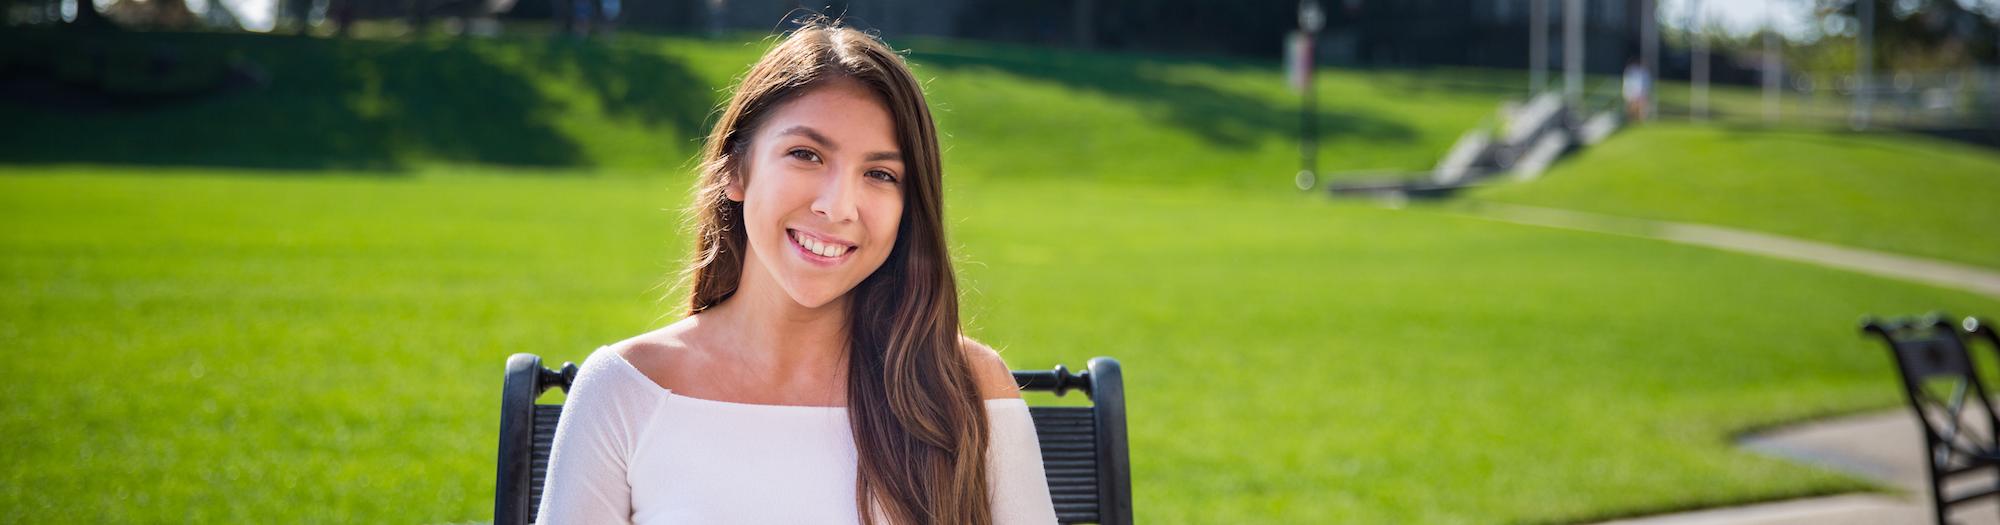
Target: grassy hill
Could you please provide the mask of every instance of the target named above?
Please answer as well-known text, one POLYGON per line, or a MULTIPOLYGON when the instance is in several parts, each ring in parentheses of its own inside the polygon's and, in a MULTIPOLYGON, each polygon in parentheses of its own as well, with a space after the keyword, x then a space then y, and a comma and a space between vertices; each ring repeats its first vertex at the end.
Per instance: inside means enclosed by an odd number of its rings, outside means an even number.
MULTIPOLYGON (((765 47, 753 37, 720 41, 626 33, 610 41, 583 42, 540 38, 438 39, 420 41, 338 40, 238 34, 120 34, 76 46, 67 35, 30 32, 0 36, 18 63, 36 55, 88 61, 94 48, 113 56, 111 77, 134 76, 154 54, 181 57, 184 63, 247 63, 264 84, 139 112, 1 106, 0 161, 21 164, 75 163, 235 167, 308 171, 334 169, 403 173, 477 165, 515 170, 656 175, 683 173, 725 88, 765 47)), ((905 50, 927 84, 947 147, 948 170, 965 178, 1080 178, 1234 186, 1286 186, 1297 169, 1298 96, 1288 91, 1275 64, 1235 59, 1051 52, 1042 49, 919 39, 892 42, 905 50)), ((1464 129, 1486 118, 1511 87, 1510 75, 1484 72, 1328 71, 1319 86, 1325 170, 1427 169, 1464 129)))
POLYGON ((2000 222, 2000 162, 2000 154, 1992 150, 1905 134, 1663 123, 1634 129, 1559 165, 1535 183, 1489 187, 1475 193, 1477 198, 1637 217, 1724 225, 1885 251, 1943 259, 2000 269, 2000 237, 1981 234, 2000 222))
MULTIPOLYGON (((1507 225, 1415 208, 1394 211, 1291 192, 1290 103, 1274 63, 1042 50, 948 41, 900 42, 921 68, 946 135, 950 218, 970 332, 998 347, 1016 369, 1080 364, 1096 354, 1120 357, 1129 383, 1136 508, 1146 522, 1433 523, 1560 522, 1866 488, 1856 480, 1734 450, 1730 435, 1751 426, 1896 403, 1893 372, 1852 324, 1863 313, 2000 312, 2000 300, 1827 269, 1652 241, 1507 225)), ((125 45, 242 57, 269 75, 266 87, 139 111, 0 107, 0 313, 0 343, 10 350, 0 442, 12 458, 0 471, 0 505, 23 517, 75 522, 462 522, 490 519, 499 370, 514 351, 579 362, 595 348, 673 319, 671 275, 686 250, 676 214, 689 185, 683 167, 721 86, 762 50, 757 42, 632 35, 597 44, 526 39, 343 42, 246 35, 128 35, 125 45)), ((1421 168, 1463 128, 1483 119, 1510 80, 1497 72, 1328 71, 1321 99, 1338 126, 1324 156, 1341 168, 1421 168)))

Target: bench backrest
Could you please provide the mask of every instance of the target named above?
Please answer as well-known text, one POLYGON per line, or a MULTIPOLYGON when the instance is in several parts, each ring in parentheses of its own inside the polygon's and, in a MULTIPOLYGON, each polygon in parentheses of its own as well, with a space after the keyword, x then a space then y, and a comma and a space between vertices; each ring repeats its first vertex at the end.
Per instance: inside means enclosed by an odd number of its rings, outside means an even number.
MULTIPOLYGON (((2000 450, 2000 441, 1992 432, 2000 427, 2000 421, 1963 338, 1958 329, 1939 314, 1920 318, 1864 321, 1864 332, 1878 336, 1887 344, 1895 361, 1908 402, 1922 424, 1928 444, 1932 447, 1946 446, 1966 450, 2000 450)), ((1967 335, 1992 337, 1990 329, 1982 329, 1974 319, 1967 319, 1967 335)))
MULTIPOLYGON (((1013 371, 1017 383, 1026 391, 1049 391, 1060 397, 1073 389, 1084 392, 1092 401, 1090 406, 1031 406, 1055 511, 1060 523, 1130 524, 1132 520, 1129 461, 1122 376, 1117 361, 1107 357, 1092 358, 1085 372, 1072 373, 1060 365, 1049 371, 1013 371)), ((523 353, 509 357, 503 388, 494 523, 498 525, 524 525, 533 522, 541 497, 555 430, 561 414, 561 405, 535 403, 548 388, 559 388, 566 392, 576 376, 576 365, 567 362, 559 371, 542 367, 540 357, 523 353)))
POLYGON ((1970 485, 1952 482, 1962 475, 1987 476, 2000 464, 2000 438, 1993 433, 2000 428, 2000 422, 1980 376, 1980 369, 1968 347, 1966 338, 1983 339, 2000 350, 2000 340, 1991 328, 1975 318, 1965 318, 1962 333, 1940 313, 1924 317, 1884 320, 1864 319, 1863 331, 1880 337, 1889 346, 1909 403, 1922 426, 1930 502, 1936 523, 1947 523, 1952 506, 2000 494, 2000 489, 1989 482, 1970 485))

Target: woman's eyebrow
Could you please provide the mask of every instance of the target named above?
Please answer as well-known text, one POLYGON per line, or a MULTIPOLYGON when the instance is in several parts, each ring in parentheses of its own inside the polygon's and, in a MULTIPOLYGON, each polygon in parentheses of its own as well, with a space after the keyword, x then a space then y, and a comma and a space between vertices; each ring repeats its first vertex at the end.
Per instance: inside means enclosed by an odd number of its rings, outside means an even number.
POLYGON ((801 135, 820 144, 830 150, 839 150, 838 145, 816 130, 804 125, 797 125, 783 130, 778 133, 779 136, 792 135, 801 135))
MULTIPOLYGON (((823 134, 808 126, 802 125, 796 125, 778 132, 778 136, 793 135, 800 135, 818 143, 832 151, 840 149, 836 143, 823 134)), ((876 151, 865 155, 863 160, 869 162, 895 160, 902 160, 902 155, 896 151, 876 151)))

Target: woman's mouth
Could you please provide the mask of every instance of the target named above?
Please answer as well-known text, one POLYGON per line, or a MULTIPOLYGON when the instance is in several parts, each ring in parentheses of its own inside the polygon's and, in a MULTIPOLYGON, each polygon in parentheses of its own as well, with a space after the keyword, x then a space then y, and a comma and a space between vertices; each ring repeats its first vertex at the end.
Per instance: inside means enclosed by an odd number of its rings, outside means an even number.
POLYGON ((816 236, 812 234, 793 229, 787 229, 788 238, 808 259, 820 262, 834 262, 841 259, 852 251, 856 246, 837 241, 816 236))

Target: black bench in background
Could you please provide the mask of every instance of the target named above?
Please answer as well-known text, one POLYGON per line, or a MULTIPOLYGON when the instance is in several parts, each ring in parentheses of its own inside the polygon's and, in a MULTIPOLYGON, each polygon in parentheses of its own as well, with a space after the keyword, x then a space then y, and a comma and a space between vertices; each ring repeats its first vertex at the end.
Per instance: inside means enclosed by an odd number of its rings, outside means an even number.
MULTIPOLYGON (((1131 487, 1122 378, 1117 360, 1107 357, 1091 358, 1086 371, 1073 374, 1060 365, 1049 371, 1012 371, 1016 382, 1026 391, 1048 391, 1060 397, 1071 390, 1081 390, 1092 402, 1091 407, 1030 406, 1037 431, 1046 474, 1059 523, 1097 523, 1126 525, 1132 523, 1131 487)), ((560 370, 544 369, 538 356, 524 353, 509 357, 503 389, 494 525, 523 525, 533 522, 541 497, 553 437, 561 412, 561 404, 537 404, 535 400, 550 387, 567 391, 576 376, 576 365, 567 362, 560 370)))
POLYGON ((1878 336, 1890 347, 1909 403, 1923 428, 1930 497, 1936 523, 1945 524, 1951 506, 2000 494, 2000 486, 1989 485, 1962 491, 1951 490, 1949 481, 1958 476, 1982 471, 2000 473, 2000 421, 1966 343, 1966 338, 1983 338, 2000 351, 2000 339, 1991 327, 1975 318, 1965 318, 1961 327, 1954 327, 1942 313, 1923 317, 1885 320, 1865 319, 1863 332, 1878 336))

